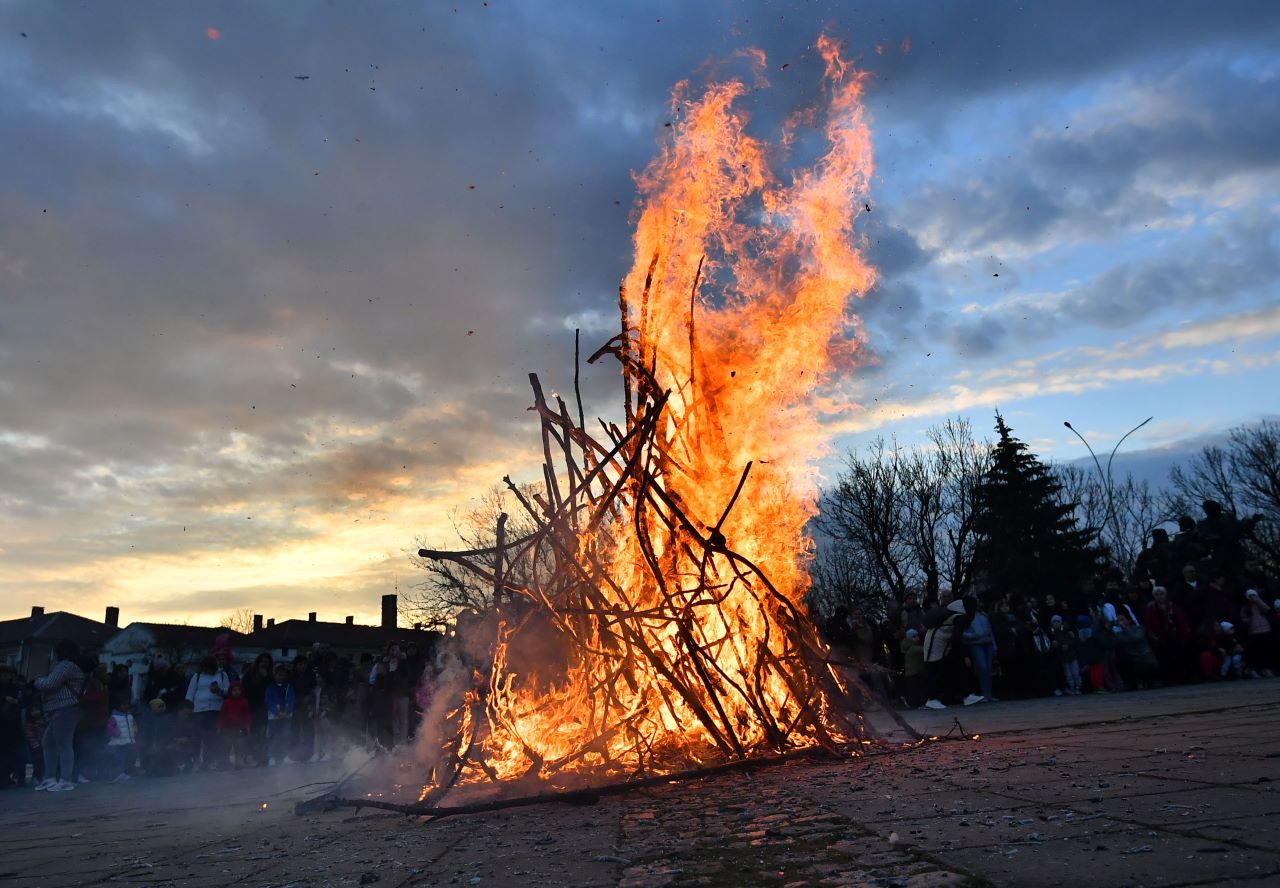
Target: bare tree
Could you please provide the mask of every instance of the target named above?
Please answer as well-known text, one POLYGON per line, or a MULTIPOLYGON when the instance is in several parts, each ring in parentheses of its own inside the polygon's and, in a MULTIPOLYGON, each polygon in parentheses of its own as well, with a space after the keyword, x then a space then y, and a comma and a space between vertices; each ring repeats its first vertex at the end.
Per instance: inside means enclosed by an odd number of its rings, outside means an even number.
POLYGON ((1096 542, 1105 552, 1109 561, 1129 574, 1133 570, 1138 555, 1146 545, 1154 529, 1174 519, 1176 513, 1170 509, 1168 496, 1144 480, 1137 480, 1129 473, 1118 483, 1112 481, 1109 490, 1099 474, 1077 465, 1055 465, 1052 470, 1061 484, 1061 501, 1074 507, 1079 527, 1094 529, 1096 542))
POLYGON ((1170 503, 1178 512, 1196 515, 1203 500, 1216 500, 1227 510, 1243 518, 1258 517, 1247 544, 1271 560, 1280 559, 1280 421, 1266 420, 1255 425, 1242 426, 1232 429, 1226 446, 1209 446, 1193 457, 1186 467, 1178 466, 1169 473, 1172 492, 1170 503))
POLYGON ((845 468, 834 487, 824 495, 816 525, 824 536, 813 570, 814 588, 810 603, 825 613, 842 603, 875 613, 913 589, 931 599, 943 585, 965 590, 973 582, 975 491, 989 464, 990 446, 974 440, 970 423, 957 417, 928 430, 929 446, 908 450, 879 438, 871 443, 864 454, 847 453, 845 468))
POLYGON ((219 626, 243 634, 252 634, 254 627, 254 614, 252 608, 240 608, 227 615, 219 622, 219 626))
MULTIPOLYGON (((454 562, 424 558, 416 554, 419 548, 440 549, 444 546, 429 546, 416 538, 410 559, 427 577, 403 596, 401 608, 415 621, 432 628, 447 628, 463 611, 484 611, 493 606, 493 587, 482 582, 473 574, 462 569, 454 562)), ((498 517, 505 512, 509 516, 505 526, 505 536, 508 541, 517 540, 534 531, 534 523, 518 505, 512 492, 502 486, 490 489, 476 508, 467 511, 457 510, 451 517, 456 536, 465 549, 483 549, 495 546, 498 517)), ((503 566, 509 582, 523 583, 536 567, 521 558, 503 566)), ((536 485, 520 485, 520 491, 527 501, 534 501, 541 488, 536 485)), ((492 569, 495 565, 495 555, 480 555, 474 560, 492 569)))

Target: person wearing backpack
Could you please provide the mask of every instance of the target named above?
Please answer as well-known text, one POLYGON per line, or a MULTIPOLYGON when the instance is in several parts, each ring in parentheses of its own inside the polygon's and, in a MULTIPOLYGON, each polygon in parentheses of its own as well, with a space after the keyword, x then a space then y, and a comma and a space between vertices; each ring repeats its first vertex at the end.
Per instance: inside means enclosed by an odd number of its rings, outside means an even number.
POLYGON ((74 770, 74 737, 81 715, 80 701, 85 685, 85 675, 76 662, 80 649, 71 639, 62 639, 55 647, 56 664, 48 675, 35 679, 33 684, 43 697, 43 711, 48 721, 42 739, 45 778, 35 786, 35 790, 59 792, 73 790, 77 787, 72 781, 74 770))
POLYGON ((203 658, 197 672, 189 682, 186 699, 192 703, 194 719, 199 730, 201 752, 200 767, 215 771, 218 763, 217 724, 223 701, 230 683, 227 673, 219 668, 216 659, 211 655, 203 658))

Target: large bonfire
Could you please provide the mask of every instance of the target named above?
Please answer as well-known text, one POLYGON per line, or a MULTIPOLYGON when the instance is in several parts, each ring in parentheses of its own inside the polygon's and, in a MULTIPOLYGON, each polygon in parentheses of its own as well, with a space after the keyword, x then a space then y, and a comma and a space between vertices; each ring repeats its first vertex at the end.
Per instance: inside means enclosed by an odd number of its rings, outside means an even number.
POLYGON ((749 134, 742 99, 762 82, 763 56, 755 53, 757 83, 733 79, 712 83, 696 95, 687 82, 675 88, 673 139, 637 178, 641 202, 635 234, 635 262, 620 290, 621 332, 591 357, 620 363, 625 390, 625 422, 587 425, 579 398, 573 408, 532 380, 545 460, 541 494, 529 497, 511 485, 537 530, 510 540, 499 523, 497 546, 479 551, 420 553, 461 564, 494 588, 494 612, 476 623, 454 685, 438 690, 418 747, 433 768, 422 799, 434 803, 453 786, 533 780, 559 786, 575 781, 615 782, 811 747, 848 751, 869 738, 855 701, 866 692, 821 641, 803 607, 811 545, 804 528, 816 508, 812 464, 824 445, 818 420, 821 389, 856 342, 846 302, 874 282, 853 227, 873 172, 870 140, 860 100, 864 78, 841 58, 838 45, 825 37, 816 44, 824 64, 822 106, 788 118, 775 145, 749 134), (820 138, 816 159, 780 175, 790 149, 820 138))

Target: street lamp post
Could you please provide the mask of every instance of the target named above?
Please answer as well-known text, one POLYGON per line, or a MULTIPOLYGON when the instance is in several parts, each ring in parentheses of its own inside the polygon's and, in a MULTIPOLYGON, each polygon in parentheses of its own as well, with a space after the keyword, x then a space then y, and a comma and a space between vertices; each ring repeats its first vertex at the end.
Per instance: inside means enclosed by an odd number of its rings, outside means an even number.
POLYGON ((1111 524, 1114 540, 1118 542, 1120 535, 1115 509, 1112 473, 1112 465, 1114 458, 1120 447, 1128 437, 1149 423, 1154 417, 1148 417, 1121 437, 1110 453, 1104 470, 1097 456, 1083 435, 1068 421, 1064 421, 1064 426, 1073 432, 1084 445, 1092 458, 1104 488, 1107 501, 1107 519, 1111 524))

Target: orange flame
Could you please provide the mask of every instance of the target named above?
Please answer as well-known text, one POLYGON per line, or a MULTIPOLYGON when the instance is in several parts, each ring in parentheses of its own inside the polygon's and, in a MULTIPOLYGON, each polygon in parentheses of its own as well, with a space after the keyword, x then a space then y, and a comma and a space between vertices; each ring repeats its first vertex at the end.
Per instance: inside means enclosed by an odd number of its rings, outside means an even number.
MULTIPOLYGON (((500 627, 487 701, 468 691, 451 717, 460 725, 478 725, 477 707, 487 708, 486 729, 473 740, 482 748, 488 776, 507 780, 552 764, 560 770, 588 769, 605 762, 634 771, 667 750, 678 750, 684 763, 699 763, 718 746, 737 754, 820 742, 815 734, 790 735, 804 706, 832 706, 818 691, 799 688, 783 667, 822 647, 802 612, 811 546, 804 529, 817 503, 812 464, 825 448, 815 396, 856 344, 846 301, 871 287, 875 274, 861 255, 854 225, 873 171, 870 137, 860 102, 864 78, 841 58, 838 44, 825 36, 818 41, 826 100, 818 114, 793 116, 775 148, 748 132, 747 85, 736 78, 708 84, 698 95, 686 81, 673 90, 674 138, 636 178, 640 199, 634 238, 636 259, 622 286, 621 312, 630 367, 641 367, 668 396, 658 420, 666 458, 659 468, 661 489, 706 533, 719 532, 730 547, 760 569, 777 598, 765 593, 733 564, 699 562, 678 531, 636 513, 581 533, 577 546, 606 566, 610 581, 597 591, 617 621, 628 621, 654 656, 625 664, 625 679, 605 634, 558 624, 586 651, 554 681, 531 679, 507 649, 512 629, 500 627), (671 692, 670 675, 689 669, 693 645, 714 658, 704 678, 720 692, 703 699, 671 692), (815 162, 782 173, 799 125, 820 120, 822 145, 815 162), (615 711, 606 719, 601 688, 607 688, 615 711), (673 588, 680 613, 670 613, 673 588)), ((638 398, 627 406, 629 426, 653 405, 638 398)), ((763 53, 749 54, 761 78, 763 53)))

